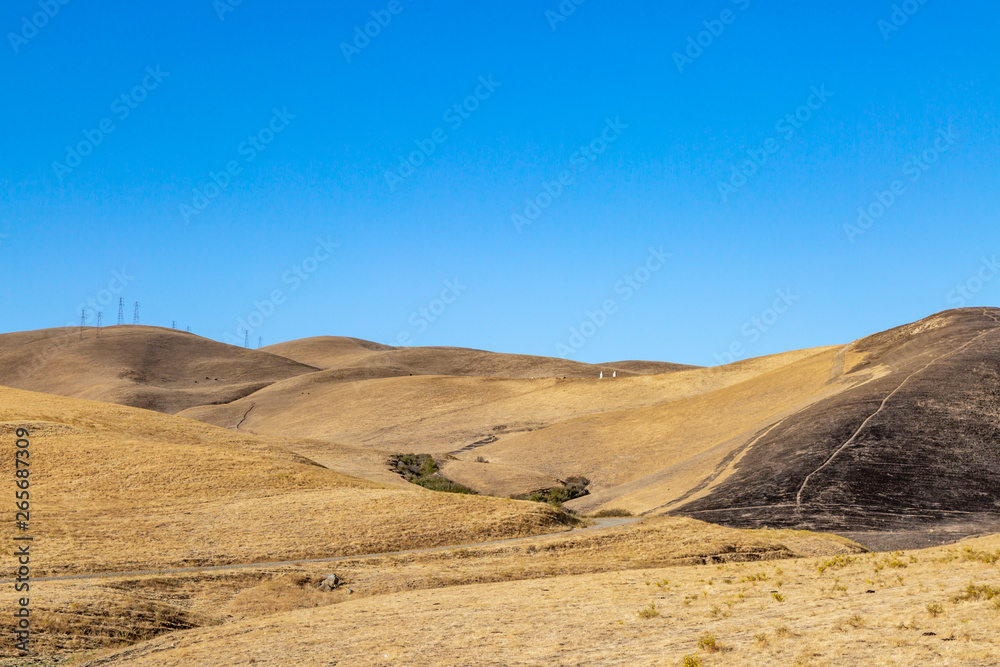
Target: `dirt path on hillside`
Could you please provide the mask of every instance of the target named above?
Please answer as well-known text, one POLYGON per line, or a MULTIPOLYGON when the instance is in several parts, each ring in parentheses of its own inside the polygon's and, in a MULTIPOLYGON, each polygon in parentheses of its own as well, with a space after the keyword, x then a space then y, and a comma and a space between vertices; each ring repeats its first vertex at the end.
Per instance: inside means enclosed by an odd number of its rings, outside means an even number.
MULTIPOLYGON (((168 568, 148 570, 94 573, 32 578, 32 582, 79 580, 118 577, 147 576, 257 568, 263 569, 284 566, 317 563, 332 563, 351 560, 363 560, 393 556, 421 554, 515 543, 537 541, 543 539, 620 526, 640 521, 640 517, 634 518, 606 518, 592 519, 594 525, 583 528, 524 537, 465 544, 454 545, 380 553, 282 561, 243 563, 196 567, 168 568)), ((0 579, 0 584, 14 583, 15 579, 0 579)))

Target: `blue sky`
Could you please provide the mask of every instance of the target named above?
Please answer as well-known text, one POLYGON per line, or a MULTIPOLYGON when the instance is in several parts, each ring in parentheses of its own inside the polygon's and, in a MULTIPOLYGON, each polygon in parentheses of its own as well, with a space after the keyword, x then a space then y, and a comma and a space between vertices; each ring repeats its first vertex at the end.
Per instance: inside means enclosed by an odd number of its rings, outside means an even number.
POLYGON ((81 303, 113 324, 119 299, 141 302, 142 323, 185 328, 214 339, 271 343, 321 334, 354 336, 392 344, 450 345, 596 361, 642 358, 706 365, 804 347, 842 343, 955 306, 997 305, 1000 140, 996 3, 924 1, 785 5, 750 0, 680 3, 540 1, 487 4, 409 0, 336 3, 183 0, 159 5, 13 0, 0 9, 3 143, 0 152, 0 225, 4 305, 0 332, 78 323, 81 303))

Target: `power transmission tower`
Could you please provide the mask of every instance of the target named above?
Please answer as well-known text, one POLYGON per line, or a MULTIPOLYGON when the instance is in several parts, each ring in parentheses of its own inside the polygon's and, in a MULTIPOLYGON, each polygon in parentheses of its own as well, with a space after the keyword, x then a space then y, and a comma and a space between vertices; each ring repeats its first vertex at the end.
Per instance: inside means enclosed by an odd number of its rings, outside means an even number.
POLYGON ((249 348, 249 330, 245 330, 245 337, 244 346, 245 348, 249 348))
POLYGON ((258 337, 258 342, 257 349, 260 349, 262 346, 262 337, 258 337))
POLYGON ((191 328, 192 327, 188 326, 186 327, 186 331, 190 333, 191 332, 191 328))
POLYGON ((81 319, 79 335, 80 333, 80 339, 82 340, 84 336, 84 329, 86 325, 86 309, 81 310, 81 319))
POLYGON ((97 337, 100 338, 102 334, 101 335, 101 331, 103 324, 103 312, 99 310, 97 317, 97 337))
POLYGON ((176 320, 172 321, 172 328, 174 329, 178 328, 176 326, 176 320))
POLYGON ((124 325, 125 321, 124 320, 124 301, 123 297, 120 297, 119 302, 118 314, 117 325, 124 325))
POLYGON ((140 325, 140 318, 139 313, 140 303, 136 300, 134 308, 133 325, 140 325))

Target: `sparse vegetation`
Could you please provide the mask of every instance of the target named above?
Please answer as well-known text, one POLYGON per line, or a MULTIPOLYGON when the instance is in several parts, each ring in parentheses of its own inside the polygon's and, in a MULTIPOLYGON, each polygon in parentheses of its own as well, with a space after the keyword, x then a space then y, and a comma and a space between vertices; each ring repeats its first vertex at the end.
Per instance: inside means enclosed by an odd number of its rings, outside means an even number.
POLYGON ((701 659, 697 656, 688 654, 684 656, 681 663, 683 667, 701 667, 702 663, 701 659))
POLYGON ((942 605, 937 603, 930 603, 926 605, 927 612, 933 617, 938 617, 944 614, 944 609, 942 605))
POLYGON ((954 602, 976 601, 983 600, 992 600, 1000 595, 1000 588, 994 587, 984 584, 975 584, 969 583, 961 594, 957 595, 953 598, 954 602))
POLYGON ((965 547, 962 554, 963 560, 970 561, 976 561, 988 564, 996 564, 1000 559, 1000 549, 992 552, 975 550, 969 547, 965 547))
POLYGON ((650 619, 655 618, 660 616, 660 613, 657 609, 654 603, 651 602, 648 606, 640 610, 638 613, 639 617, 645 619, 650 619))
POLYGON ((434 491, 476 495, 475 491, 445 478, 439 471, 439 466, 432 456, 425 454, 400 454, 391 458, 390 463, 393 469, 408 481, 412 483, 434 491))
MULTIPOLYGON (((727 618, 732 616, 732 612, 728 609, 723 609, 719 604, 713 604, 710 611, 710 616, 713 618, 727 618)), ((732 604, 727 603, 728 607, 732 604)))
POLYGON ((723 646, 713 634, 705 633, 698 641, 698 647, 703 650, 713 653, 723 651, 723 646))
POLYGON ((879 572, 886 567, 903 569, 908 567, 908 564, 902 560, 903 555, 902 552, 892 552, 880 558, 876 558, 873 563, 873 566, 876 573, 879 572))
POLYGON ((839 569, 844 568, 852 564, 856 561, 856 557, 845 554, 839 554, 820 564, 818 567, 819 572, 822 573, 829 569, 839 569))
POLYGON ((634 516, 632 512, 626 509, 614 508, 606 508, 608 509, 603 509, 591 515, 594 518, 625 518, 634 516))
POLYGON ((570 477, 559 486, 534 491, 530 493, 511 496, 515 499, 528 500, 536 502, 544 502, 560 508, 564 502, 589 494, 587 487, 589 480, 582 477, 570 477))

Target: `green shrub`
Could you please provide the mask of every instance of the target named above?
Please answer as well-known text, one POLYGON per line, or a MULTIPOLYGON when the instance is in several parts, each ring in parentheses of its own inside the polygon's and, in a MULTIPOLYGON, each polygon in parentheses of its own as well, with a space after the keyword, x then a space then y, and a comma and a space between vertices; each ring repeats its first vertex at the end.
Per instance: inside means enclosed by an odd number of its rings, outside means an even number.
POLYGON ((709 652, 718 652, 722 650, 722 646, 714 635, 708 634, 707 633, 701 637, 698 642, 698 647, 709 652))
POLYGON ((846 567, 855 562, 856 557, 840 554, 818 566, 819 573, 823 573, 828 569, 838 569, 846 567))
POLYGON ((967 561, 977 561, 989 564, 996 564, 1000 559, 1000 550, 996 551, 992 553, 973 550, 972 548, 968 547, 964 548, 963 559, 967 561))
POLYGON ((401 454, 391 457, 390 462, 393 469, 405 479, 412 483, 434 491, 467 494, 477 494, 474 490, 449 480, 440 474, 439 467, 437 463, 431 455, 423 454, 401 454))
POLYGON ((561 486, 537 490, 530 493, 512 496, 513 499, 526 500, 537 502, 545 502, 560 508, 564 502, 589 494, 587 487, 589 480, 582 477, 570 477, 565 482, 561 482, 561 486))
POLYGON ((1000 588, 996 588, 985 584, 979 585, 969 583, 963 593, 953 597, 953 602, 967 601, 992 600, 1000 595, 1000 588))
POLYGON ((638 612, 639 616, 644 619, 651 619, 660 616, 659 612, 656 608, 655 603, 651 603, 648 607, 644 608, 638 612))

